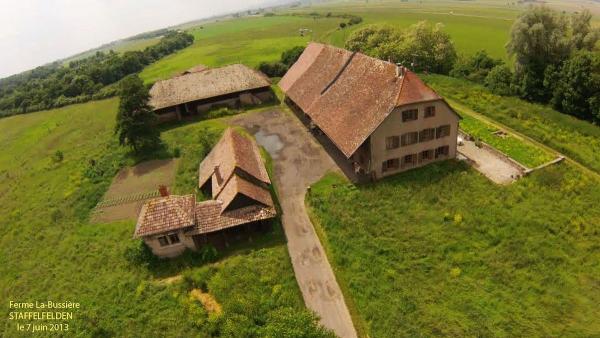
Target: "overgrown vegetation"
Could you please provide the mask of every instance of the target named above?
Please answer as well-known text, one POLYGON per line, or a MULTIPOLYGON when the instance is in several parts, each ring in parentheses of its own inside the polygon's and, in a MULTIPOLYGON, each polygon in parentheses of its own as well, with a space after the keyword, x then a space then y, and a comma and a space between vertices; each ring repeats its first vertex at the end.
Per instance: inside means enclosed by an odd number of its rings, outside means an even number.
POLYGON ((281 56, 280 61, 272 62, 261 62, 258 67, 259 70, 265 74, 270 77, 282 77, 288 70, 298 59, 303 52, 305 47, 301 46, 297 46, 283 52, 281 56))
POLYGON ((600 251, 598 247, 600 210, 596 206, 600 196, 600 185, 596 179, 567 164, 554 165, 521 179, 509 186, 497 186, 464 163, 447 161, 397 175, 373 184, 355 187, 338 175, 329 175, 313 186, 307 199, 316 224, 322 228, 337 277, 345 284, 362 317, 368 324, 370 337, 389 337, 391 331, 400 336, 591 336, 600 333, 600 324, 594 314, 599 312, 600 296, 596 291, 600 275, 600 251))
POLYGON ((532 102, 551 103, 560 111, 587 120, 600 121, 600 28, 593 28, 591 22, 592 14, 587 10, 568 15, 543 6, 530 8, 518 17, 511 30, 511 39, 507 47, 509 54, 515 58, 514 91, 519 96, 532 102))
POLYGON ((111 51, 107 53, 99 52, 92 56, 79 60, 71 61, 67 67, 58 62, 38 68, 0 80, 0 117, 9 115, 59 107, 71 104, 84 102, 94 99, 110 97, 117 94, 117 87, 112 85, 127 75, 139 72, 147 65, 165 56, 192 44, 194 40, 193 36, 187 33, 172 32, 167 34, 156 44, 148 47, 141 51, 130 51, 120 54, 111 51))
POLYGON ((345 47, 353 51, 360 51, 366 54, 380 59, 402 64, 415 71, 423 71, 446 74, 451 70, 457 58, 456 51, 449 35, 441 29, 444 27, 440 24, 435 25, 422 21, 403 30, 393 26, 383 25, 371 25, 353 32, 346 42, 345 47))
MULTIPOLYGON (((113 134, 119 102, 117 98, 0 119, 0 141, 5 147, 0 154, 0 223, 4 225, 0 229, 0 298, 19 300, 69 300, 81 303, 81 310, 77 310, 69 324, 71 332, 81 336, 155 336, 159 331, 180 337, 211 337, 243 332, 251 336, 332 337, 316 325, 314 317, 305 308, 293 274, 282 231, 278 224, 272 232, 254 238, 253 243, 240 243, 215 257, 208 249, 197 254, 187 253, 178 260, 166 262, 144 253, 139 241, 131 238, 136 221, 89 225, 87 219, 90 211, 98 202, 121 166, 134 164, 125 149, 120 147, 113 134), (210 312, 189 292, 196 287, 212 296, 223 308, 220 314, 210 312), (204 276, 201 271, 211 271, 204 276)), ((197 185, 198 164, 225 126, 221 121, 208 120, 163 130, 161 137, 170 149, 180 147, 181 165, 176 178, 176 193, 192 193, 197 185)), ((6 308, 0 326, 0 336, 14 336, 16 330, 6 308)))
POLYGON ((423 75, 422 78, 442 96, 461 103, 479 113, 503 124, 548 146, 557 150, 581 163, 596 172, 600 172, 600 128, 590 123, 559 112, 547 106, 530 103, 515 97, 506 97, 492 94, 484 87, 468 81, 437 75, 423 75))
POLYGON ((459 78, 464 78, 474 82, 483 83, 492 69, 503 64, 503 61, 499 59, 495 59, 489 56, 485 50, 481 50, 471 56, 460 56, 448 75, 459 78))

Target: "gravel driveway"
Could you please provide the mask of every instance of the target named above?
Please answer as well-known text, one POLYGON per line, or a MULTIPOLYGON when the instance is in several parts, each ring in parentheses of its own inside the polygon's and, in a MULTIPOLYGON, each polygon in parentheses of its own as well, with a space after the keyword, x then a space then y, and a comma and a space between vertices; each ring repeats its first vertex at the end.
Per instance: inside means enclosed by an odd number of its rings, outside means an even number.
POLYGON ((232 118, 231 124, 242 126, 255 135, 257 142, 265 148, 273 158, 275 174, 274 178, 283 212, 282 219, 288 247, 296 278, 307 306, 319 315, 324 326, 332 330, 340 337, 349 338, 357 336, 348 310, 332 269, 306 212, 304 201, 306 188, 321 178, 327 171, 339 169, 334 162, 295 116, 279 107, 268 111, 241 115, 232 118))

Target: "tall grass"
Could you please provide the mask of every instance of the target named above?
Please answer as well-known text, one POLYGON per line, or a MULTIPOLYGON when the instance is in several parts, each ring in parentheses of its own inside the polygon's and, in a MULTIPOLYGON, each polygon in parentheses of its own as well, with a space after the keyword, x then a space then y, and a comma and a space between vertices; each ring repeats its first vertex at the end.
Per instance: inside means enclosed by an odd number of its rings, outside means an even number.
POLYGON ((553 165, 507 186, 497 186, 463 163, 447 161, 397 175, 373 184, 355 187, 339 176, 330 174, 313 186, 307 202, 326 235, 337 276, 347 286, 360 314, 368 324, 371 337, 405 336, 592 336, 600 333, 600 324, 595 314, 600 311, 600 294, 596 291, 600 277, 600 210, 596 206, 600 196, 600 183, 569 164, 553 165))

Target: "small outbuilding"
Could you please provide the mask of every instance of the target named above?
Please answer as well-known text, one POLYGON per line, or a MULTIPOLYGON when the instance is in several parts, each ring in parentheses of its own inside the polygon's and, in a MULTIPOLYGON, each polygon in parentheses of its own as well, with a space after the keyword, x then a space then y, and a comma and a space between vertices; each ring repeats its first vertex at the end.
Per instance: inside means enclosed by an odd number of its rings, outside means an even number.
POLYGON ((150 103, 160 122, 179 120, 187 116, 195 115, 206 111, 216 106, 224 106, 235 108, 245 105, 253 105, 273 100, 274 95, 270 87, 271 83, 268 77, 259 71, 240 64, 234 64, 218 68, 208 68, 202 65, 196 66, 169 79, 156 82, 150 90, 150 103))
POLYGON ((207 244, 211 244, 218 247, 228 244, 228 240, 244 235, 249 235, 254 232, 270 229, 270 220, 277 216, 270 190, 271 184, 256 142, 251 137, 229 128, 217 144, 199 166, 199 186, 211 196, 211 200, 196 202, 195 195, 169 195, 165 188, 161 189, 161 197, 149 201, 142 207, 133 237, 143 239, 156 255, 162 257, 174 257, 189 249, 195 250, 207 244))

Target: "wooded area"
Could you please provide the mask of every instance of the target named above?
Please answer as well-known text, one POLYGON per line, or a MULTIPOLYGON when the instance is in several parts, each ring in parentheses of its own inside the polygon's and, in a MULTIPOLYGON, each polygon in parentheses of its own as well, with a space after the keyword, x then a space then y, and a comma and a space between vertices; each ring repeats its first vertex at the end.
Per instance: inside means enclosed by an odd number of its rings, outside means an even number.
POLYGON ((75 103, 115 96, 118 90, 117 86, 110 86, 128 75, 139 72, 147 65, 163 57, 192 44, 195 38, 190 34, 183 32, 168 32, 158 44, 146 48, 142 51, 129 51, 121 54, 111 51, 107 53, 99 52, 92 56, 79 60, 72 61, 66 66, 58 62, 36 68, 30 71, 19 74, 0 80, 0 117, 59 107, 75 103))

